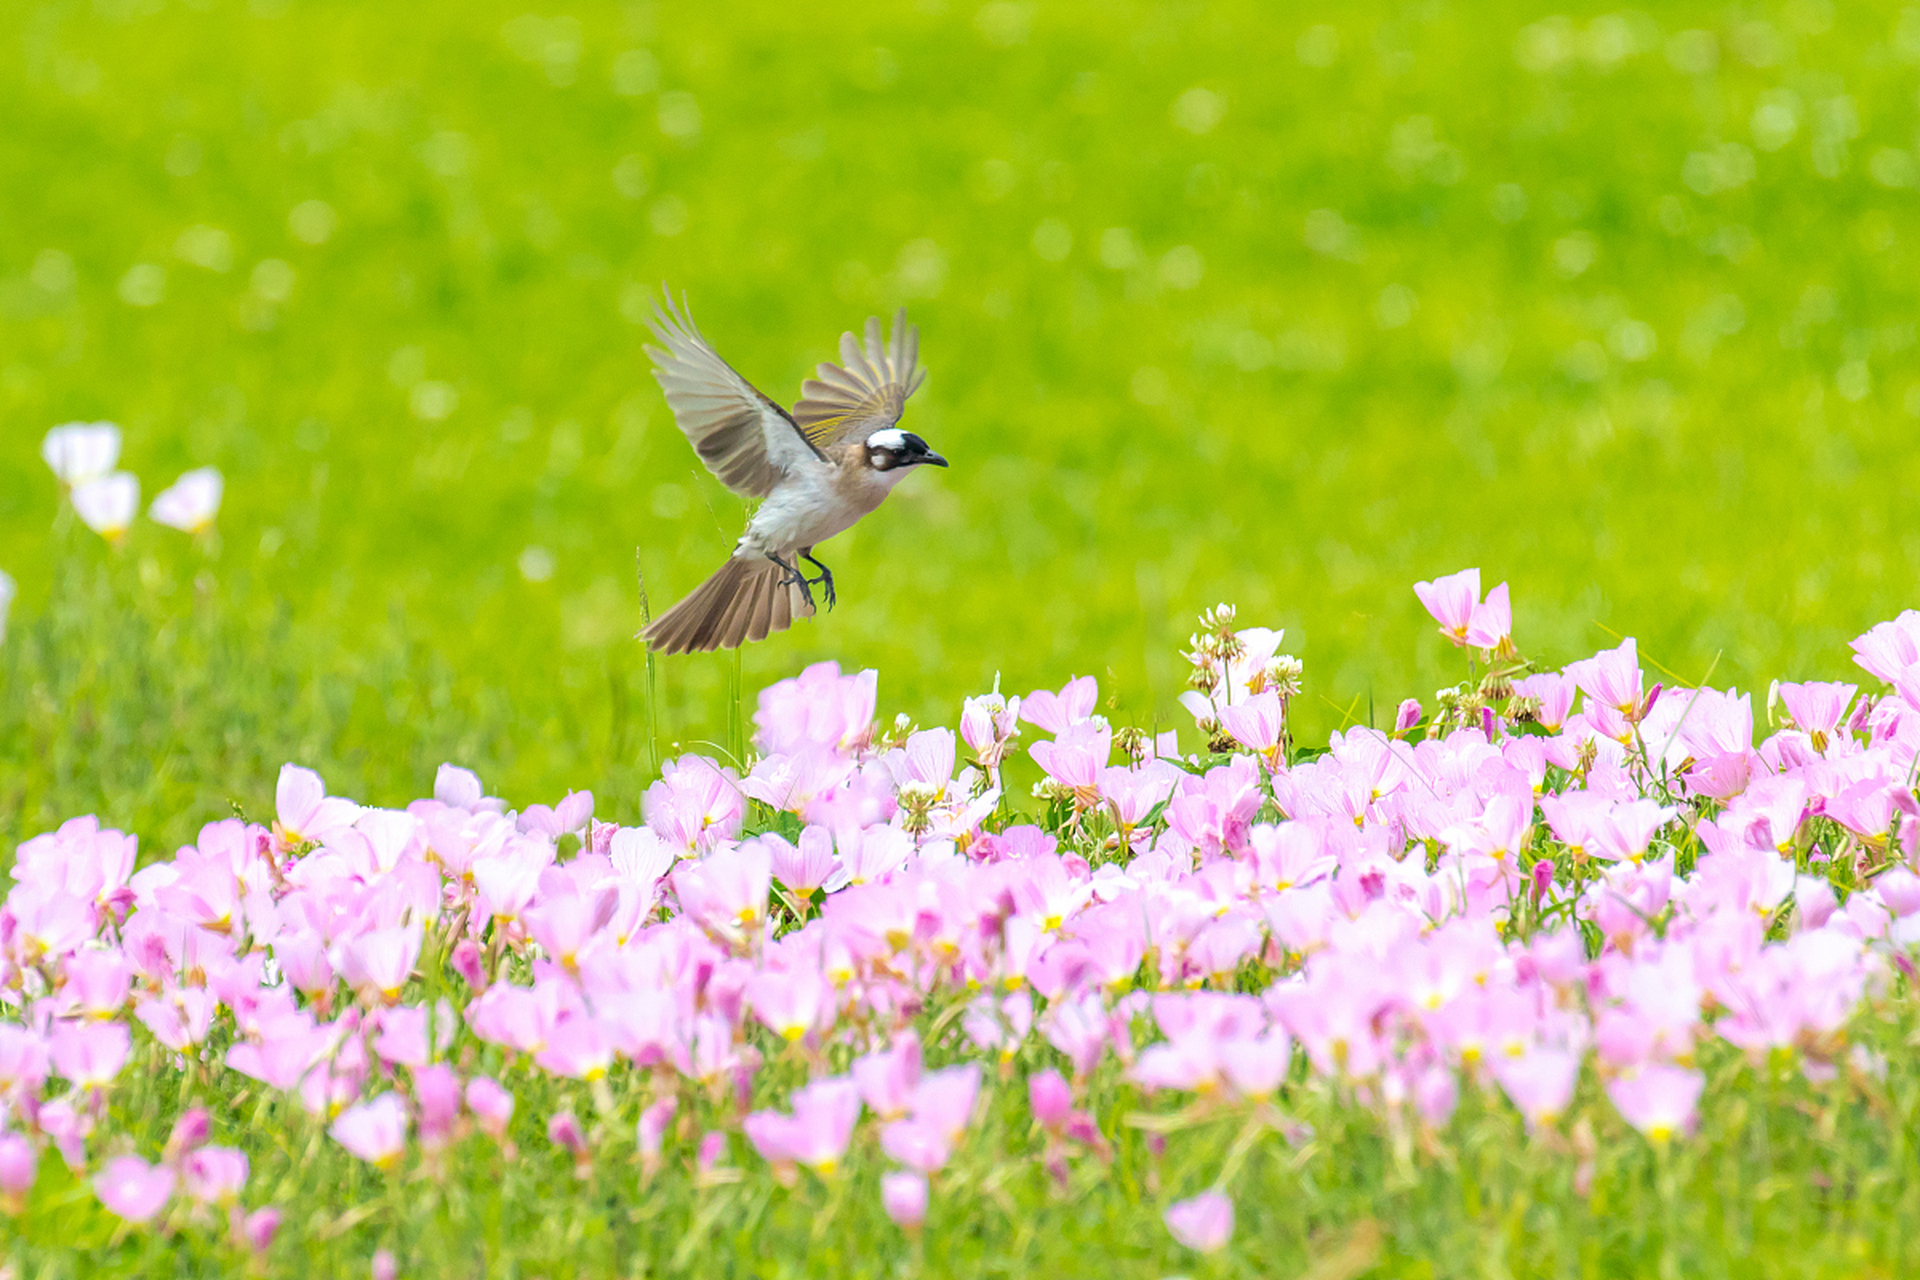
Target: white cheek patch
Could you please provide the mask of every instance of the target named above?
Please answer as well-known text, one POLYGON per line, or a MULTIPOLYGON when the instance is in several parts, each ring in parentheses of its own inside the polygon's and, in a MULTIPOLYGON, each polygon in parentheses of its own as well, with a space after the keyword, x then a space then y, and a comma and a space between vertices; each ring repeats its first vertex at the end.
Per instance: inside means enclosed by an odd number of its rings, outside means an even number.
POLYGON ((891 427, 876 431, 867 438, 866 445, 870 448, 899 452, 906 448, 905 437, 907 433, 896 427, 891 427))

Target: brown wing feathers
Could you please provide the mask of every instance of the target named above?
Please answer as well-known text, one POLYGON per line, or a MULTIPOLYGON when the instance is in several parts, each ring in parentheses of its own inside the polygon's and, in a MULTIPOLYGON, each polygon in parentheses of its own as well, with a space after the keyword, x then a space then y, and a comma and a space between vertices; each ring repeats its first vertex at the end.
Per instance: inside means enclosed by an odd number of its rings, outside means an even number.
POLYGON ((904 402, 924 380, 925 372, 917 368, 918 328, 907 323, 903 308, 896 316, 890 337, 884 342, 880 320, 871 316, 865 326, 865 350, 850 331, 841 337, 841 366, 822 362, 814 377, 803 384, 801 401, 795 406, 794 421, 817 448, 836 443, 857 433, 868 433, 895 424, 903 414, 904 402))

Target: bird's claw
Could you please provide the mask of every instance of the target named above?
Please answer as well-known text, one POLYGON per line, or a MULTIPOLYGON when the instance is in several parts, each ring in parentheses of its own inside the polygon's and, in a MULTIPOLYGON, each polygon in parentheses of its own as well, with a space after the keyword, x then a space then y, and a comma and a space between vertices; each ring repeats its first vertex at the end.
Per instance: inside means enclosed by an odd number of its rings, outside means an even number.
MULTIPOLYGON (((796 586, 800 589, 807 609, 812 610, 816 607, 810 587, 810 580, 793 565, 775 555, 769 553, 767 558, 783 570, 786 576, 782 579, 782 585, 796 586)), ((829 607, 831 610, 831 594, 829 589, 829 607)))
POLYGON ((828 609, 832 610, 837 600, 833 574, 829 568, 806 552, 802 552, 800 557, 820 570, 820 577, 813 579, 807 579, 809 583, 822 586, 828 609))

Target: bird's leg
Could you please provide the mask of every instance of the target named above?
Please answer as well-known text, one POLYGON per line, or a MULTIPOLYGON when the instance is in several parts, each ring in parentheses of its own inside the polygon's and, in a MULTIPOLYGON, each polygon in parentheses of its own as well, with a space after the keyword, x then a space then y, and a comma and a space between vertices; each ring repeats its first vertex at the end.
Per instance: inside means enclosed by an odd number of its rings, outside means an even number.
POLYGON ((831 570, 811 554, 811 547, 800 549, 799 557, 818 568, 821 574, 820 578, 809 580, 823 586, 825 598, 830 612, 836 603, 836 594, 833 577, 831 570))
POLYGON ((792 564, 771 552, 766 552, 766 558, 784 571, 786 575, 781 585, 798 585, 809 609, 815 607, 808 579, 792 564))

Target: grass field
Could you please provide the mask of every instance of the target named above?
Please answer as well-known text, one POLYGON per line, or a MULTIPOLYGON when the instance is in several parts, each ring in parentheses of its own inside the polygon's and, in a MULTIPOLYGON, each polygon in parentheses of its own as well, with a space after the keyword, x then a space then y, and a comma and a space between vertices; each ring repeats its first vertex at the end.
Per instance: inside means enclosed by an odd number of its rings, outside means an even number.
MULTIPOLYGON (((1098 673, 1130 719, 1170 723, 1187 618, 1220 598, 1281 627, 1307 664, 1313 728, 1330 728, 1450 677, 1436 640, 1413 646, 1411 581, 1471 563, 1514 582, 1521 631, 1560 660, 1629 633, 1674 673, 1724 683, 1834 672, 1842 640, 1907 603, 1920 552, 1897 482, 1916 460, 1915 222, 1920 23, 1910 8, 1812 3, 1550 16, 1526 5, 1359 5, 1328 15, 1255 4, 910 6, 638 5, 521 14, 517 5, 98 4, 12 5, 1 18, 0 563, 23 584, 6 661, 8 722, 34 721, 48 754, 10 731, 0 831, 15 837, 87 808, 182 839, 205 808, 262 796, 278 763, 296 753, 368 799, 401 799, 451 754, 525 799, 604 779, 626 800, 646 770, 636 560, 656 610, 707 574, 742 517, 673 430, 639 350, 645 291, 670 280, 726 355, 773 394, 788 397, 844 327, 908 304, 933 372, 910 421, 955 461, 830 548, 845 606, 745 655, 748 688, 824 655, 885 670, 885 704, 928 717, 994 681, 1019 691, 1070 670, 1098 673), (58 496, 35 452, 45 428, 72 418, 117 420, 149 494, 192 465, 217 464, 230 479, 217 555, 146 525, 113 557, 86 539, 49 543, 58 496), (76 591, 109 592, 141 658, 83 660, 49 623, 76 591)), ((664 664, 656 718, 662 740, 723 739, 730 657, 664 664)))

